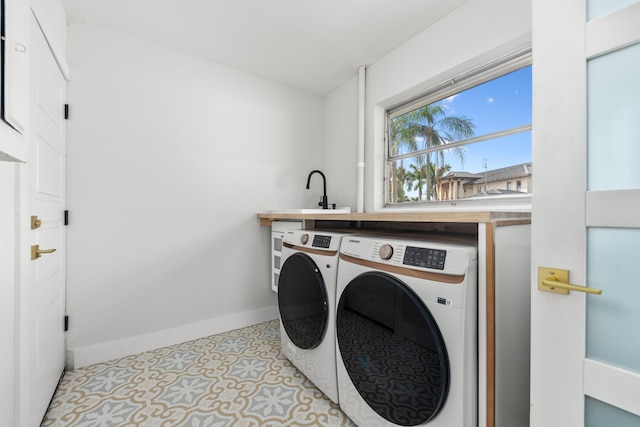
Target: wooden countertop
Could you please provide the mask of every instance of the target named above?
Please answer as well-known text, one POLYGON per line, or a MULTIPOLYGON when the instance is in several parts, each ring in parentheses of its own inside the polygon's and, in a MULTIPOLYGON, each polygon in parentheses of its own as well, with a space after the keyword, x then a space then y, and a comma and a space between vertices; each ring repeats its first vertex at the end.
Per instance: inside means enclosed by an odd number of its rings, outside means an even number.
POLYGON ((261 226, 270 226, 272 221, 287 220, 316 220, 349 221, 373 221, 396 222, 434 222, 445 223, 449 222, 456 223, 484 223, 519 220, 530 220, 531 216, 530 212, 481 211, 472 211, 466 212, 454 211, 433 211, 429 212, 419 211, 405 211, 399 212, 350 213, 322 213, 318 214, 308 213, 286 213, 270 212, 257 214, 261 226))

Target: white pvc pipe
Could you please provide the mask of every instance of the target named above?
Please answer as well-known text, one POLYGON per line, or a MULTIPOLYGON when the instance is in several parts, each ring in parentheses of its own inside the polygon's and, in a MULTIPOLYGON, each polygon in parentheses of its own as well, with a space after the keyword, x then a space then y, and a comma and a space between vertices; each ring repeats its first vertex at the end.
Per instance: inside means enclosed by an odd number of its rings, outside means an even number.
POLYGON ((365 191, 364 180, 365 164, 364 159, 365 155, 364 151, 365 145, 365 90, 366 86, 365 83, 366 67, 362 65, 359 69, 358 78, 358 96, 357 145, 357 187, 356 191, 357 201, 357 213, 364 213, 364 189, 365 191))

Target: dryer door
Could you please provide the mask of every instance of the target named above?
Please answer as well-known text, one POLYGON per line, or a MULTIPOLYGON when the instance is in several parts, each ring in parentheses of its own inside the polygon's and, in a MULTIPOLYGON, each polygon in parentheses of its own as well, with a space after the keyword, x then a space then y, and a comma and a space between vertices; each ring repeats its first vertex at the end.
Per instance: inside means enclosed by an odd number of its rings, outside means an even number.
POLYGON ((404 426, 412 426, 424 423, 434 418, 444 405, 448 393, 450 368, 445 344, 436 322, 427 307, 403 282, 388 274, 377 272, 368 272, 358 276, 349 283, 341 294, 337 310, 336 327, 340 355, 351 380, 362 397, 373 410, 388 421, 404 426))
POLYGON ((289 338, 299 349, 313 349, 321 343, 328 325, 328 300, 326 287, 321 272, 313 260, 306 254, 298 252, 288 257, 281 268, 278 291, 278 303, 281 321, 289 338))

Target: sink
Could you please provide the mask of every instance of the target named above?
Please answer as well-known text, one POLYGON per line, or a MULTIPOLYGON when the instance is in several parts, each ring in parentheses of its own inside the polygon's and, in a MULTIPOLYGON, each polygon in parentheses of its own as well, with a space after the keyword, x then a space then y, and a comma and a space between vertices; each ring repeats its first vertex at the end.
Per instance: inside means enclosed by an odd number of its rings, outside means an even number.
POLYGON ((342 214, 351 213, 351 207, 338 207, 335 209, 307 208, 295 209, 286 209, 270 210, 269 213, 272 214, 342 214))

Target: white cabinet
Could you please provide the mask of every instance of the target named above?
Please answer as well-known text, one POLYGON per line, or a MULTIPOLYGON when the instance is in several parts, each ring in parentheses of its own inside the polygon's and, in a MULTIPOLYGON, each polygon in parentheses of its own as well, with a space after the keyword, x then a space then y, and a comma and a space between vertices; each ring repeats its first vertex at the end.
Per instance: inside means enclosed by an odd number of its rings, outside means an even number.
POLYGON ((27 126, 29 102, 29 39, 30 35, 29 28, 29 18, 30 12, 28 0, 7 0, 5 4, 5 12, 6 34, 4 65, 4 84, 5 120, 20 133, 24 134, 27 126))
POLYGON ((4 121, 0 120, 0 161, 27 161, 27 143, 25 135, 28 120, 29 96, 29 54, 28 50, 30 33, 29 28, 29 2, 25 0, 10 0, 5 2, 4 15, 5 29, 4 56, 2 60, 4 69, 2 94, 4 110, 4 121))
MULTIPOLYGON (((36 85, 34 67, 37 65, 31 63, 34 51, 31 41, 31 27, 34 17, 47 40, 47 44, 53 53, 57 64, 67 81, 69 77, 69 66, 66 61, 66 17, 61 0, 4 0, 5 44, 4 56, 1 61, 4 68, 4 85, 2 94, 4 110, 4 121, 0 120, 0 161, 20 161, 24 162, 28 161, 27 137, 29 126, 32 91, 37 95, 38 91, 36 85)), ((63 104, 65 100, 61 98, 59 103, 63 104)))
POLYGON ((286 230, 294 230, 301 229, 302 223, 298 221, 275 221, 271 223, 271 254, 272 276, 271 280, 272 284, 272 290, 277 293, 278 287, 278 282, 281 264, 281 255, 283 238, 286 230))

